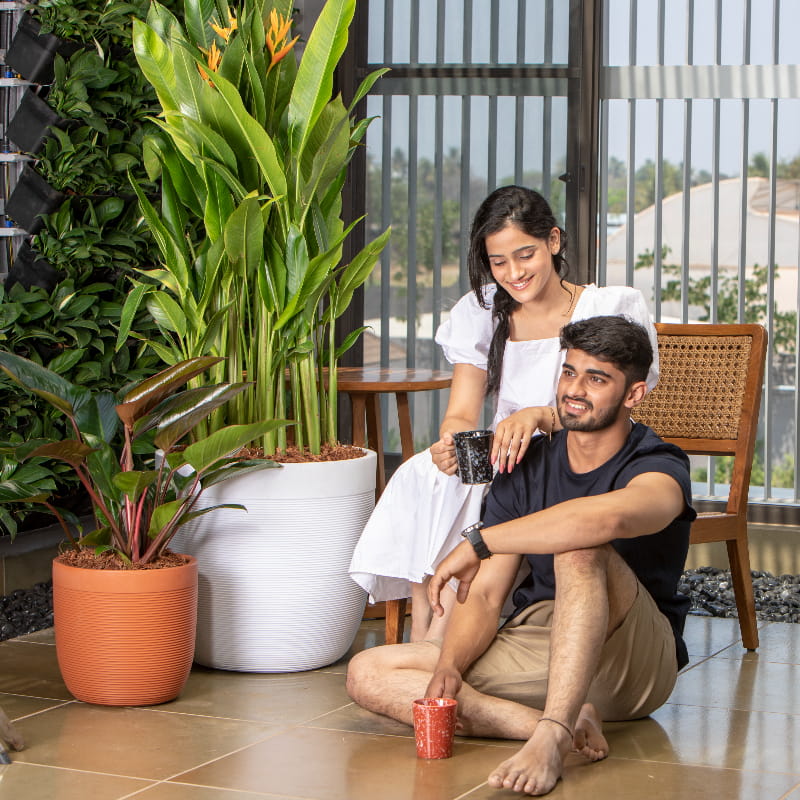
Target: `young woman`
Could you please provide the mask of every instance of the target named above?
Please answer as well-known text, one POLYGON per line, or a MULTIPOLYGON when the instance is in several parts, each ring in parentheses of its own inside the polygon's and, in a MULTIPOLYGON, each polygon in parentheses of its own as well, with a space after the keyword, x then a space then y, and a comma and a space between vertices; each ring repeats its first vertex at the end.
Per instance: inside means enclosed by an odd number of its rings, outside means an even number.
MULTIPOLYGON (((460 299, 437 332, 436 339, 454 370, 448 405, 437 442, 404 463, 388 483, 358 543, 350 567, 351 577, 369 592, 371 602, 412 596, 411 641, 441 638, 456 593, 443 592, 444 617, 432 617, 426 595, 426 582, 439 563, 461 539, 460 532, 480 519, 482 500, 488 485, 464 485, 457 475, 453 433, 479 428, 482 408, 487 395, 495 402, 493 462, 499 471, 512 470, 522 457, 535 431, 547 433, 559 426, 555 409, 555 392, 563 359, 557 335, 565 323, 597 315, 622 314, 646 326, 657 354, 655 333, 642 293, 629 287, 578 286, 564 280, 566 235, 558 226, 546 200, 534 190, 513 186, 497 189, 484 200, 473 219, 468 257, 471 292, 460 299)), ((650 389, 657 382, 657 358, 647 382, 650 389)))

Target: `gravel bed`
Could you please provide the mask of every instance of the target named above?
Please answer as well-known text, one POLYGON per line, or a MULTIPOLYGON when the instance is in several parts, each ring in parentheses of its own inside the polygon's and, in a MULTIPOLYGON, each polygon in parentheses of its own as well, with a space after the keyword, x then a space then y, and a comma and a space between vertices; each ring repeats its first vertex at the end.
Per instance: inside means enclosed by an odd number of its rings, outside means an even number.
MULTIPOLYGON (((686 571, 679 585, 679 591, 690 598, 692 605, 690 613, 694 615, 733 618, 737 617, 730 571, 709 567, 701 567, 695 570, 686 571)), ((785 574, 777 577, 767 572, 759 571, 752 571, 756 615, 759 620, 785 622, 800 622, 800 575, 785 574)))
POLYGON ((24 590, 20 589, 0 598, 0 641, 20 636, 53 626, 52 593, 52 582, 37 583, 32 589, 24 590))
MULTIPOLYGON (((30 633, 53 626, 52 593, 52 582, 37 583, 32 589, 15 591, 9 595, 0 598, 0 641, 30 633)), ((679 591, 690 598, 692 603, 690 615, 731 618, 737 617, 730 572, 712 567, 701 567, 685 572, 679 586, 679 591)), ((782 575, 777 577, 767 572, 752 571, 757 616, 759 620, 786 622, 800 622, 800 575, 782 575)))

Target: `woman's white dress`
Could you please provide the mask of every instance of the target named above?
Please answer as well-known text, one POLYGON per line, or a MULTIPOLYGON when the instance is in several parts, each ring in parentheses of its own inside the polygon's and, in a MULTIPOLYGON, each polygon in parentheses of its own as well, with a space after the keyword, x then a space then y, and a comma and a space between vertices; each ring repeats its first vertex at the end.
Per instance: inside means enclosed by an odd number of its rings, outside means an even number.
MULTIPOLYGON (((433 462, 428 449, 405 461, 389 481, 358 542, 350 566, 350 577, 368 591, 371 603, 410 596, 409 582, 421 582, 461 540, 460 531, 478 520, 486 485, 464 485, 457 476, 449 476, 440 471, 433 462)), ((501 381, 492 428, 510 414, 527 407, 553 405, 564 356, 558 337, 526 341, 506 341, 501 381)), ((467 363, 486 370, 493 325, 491 309, 481 308, 472 292, 458 301, 437 331, 436 340, 450 364, 467 363)), ((593 284, 585 287, 577 301, 570 321, 603 315, 622 315, 647 327, 654 349, 655 360, 647 381, 651 390, 658 379, 657 339, 644 298, 638 290, 625 286, 598 287, 593 284)), ((485 287, 486 302, 490 305, 496 289, 493 284, 485 287)))

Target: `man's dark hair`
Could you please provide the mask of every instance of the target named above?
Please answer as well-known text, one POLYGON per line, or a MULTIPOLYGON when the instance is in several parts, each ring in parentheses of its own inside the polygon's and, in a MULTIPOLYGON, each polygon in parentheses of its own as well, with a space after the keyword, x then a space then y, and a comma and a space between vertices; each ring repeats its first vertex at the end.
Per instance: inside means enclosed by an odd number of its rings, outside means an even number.
POLYGON ((562 350, 577 349, 597 358, 610 363, 625 374, 627 387, 638 381, 645 381, 653 359, 653 349, 647 331, 642 325, 620 316, 595 316, 565 325, 561 330, 560 341, 562 350))

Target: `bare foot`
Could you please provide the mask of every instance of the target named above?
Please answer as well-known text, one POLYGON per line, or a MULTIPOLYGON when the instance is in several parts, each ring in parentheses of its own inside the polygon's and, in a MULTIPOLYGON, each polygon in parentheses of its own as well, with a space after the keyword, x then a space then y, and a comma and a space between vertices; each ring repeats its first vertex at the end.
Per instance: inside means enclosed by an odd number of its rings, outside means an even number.
POLYGON ((562 727, 546 720, 536 725, 532 736, 514 756, 500 764, 489 776, 488 782, 491 787, 498 789, 502 788, 537 796, 546 794, 554 788, 562 773, 564 759, 574 743, 562 727))
POLYGON ((602 723, 593 704, 586 703, 582 708, 576 723, 573 742, 573 749, 591 761, 598 761, 607 757, 609 750, 608 744, 602 733, 602 723))

